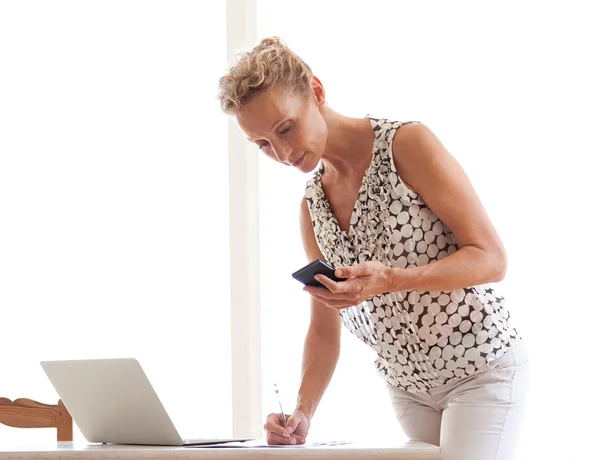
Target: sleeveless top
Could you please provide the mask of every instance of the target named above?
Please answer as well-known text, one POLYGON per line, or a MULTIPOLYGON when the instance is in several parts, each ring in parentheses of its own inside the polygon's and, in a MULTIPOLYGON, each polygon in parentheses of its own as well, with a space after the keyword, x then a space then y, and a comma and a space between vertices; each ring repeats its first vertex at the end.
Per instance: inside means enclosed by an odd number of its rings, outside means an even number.
MULTIPOLYGON (((412 290, 383 293, 355 306, 340 310, 343 323, 350 331, 377 352, 375 364, 378 372, 389 384, 413 392, 424 391, 471 374, 502 354, 521 339, 511 322, 504 298, 488 285, 478 285, 455 290, 437 291, 412 290)), ((431 210, 418 194, 406 186, 395 169, 391 149, 394 133, 405 123, 369 118, 375 135, 371 162, 364 177, 352 214, 348 232, 342 231, 322 191, 323 162, 306 185, 306 198, 317 243, 324 257, 334 267, 349 266, 374 259, 387 266, 405 268, 434 263, 458 251, 458 245, 451 231, 431 210)))

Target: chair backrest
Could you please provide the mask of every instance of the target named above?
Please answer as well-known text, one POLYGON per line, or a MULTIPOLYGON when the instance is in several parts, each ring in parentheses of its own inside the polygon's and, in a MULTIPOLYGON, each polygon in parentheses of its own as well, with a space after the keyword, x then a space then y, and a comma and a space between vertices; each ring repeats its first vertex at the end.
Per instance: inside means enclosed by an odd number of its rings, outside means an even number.
POLYGON ((60 399, 57 405, 50 405, 44 404, 28 399, 22 398, 12 401, 6 398, 0 398, 0 423, 9 426, 20 428, 57 428, 57 441, 73 441, 73 422, 70 414, 60 399))

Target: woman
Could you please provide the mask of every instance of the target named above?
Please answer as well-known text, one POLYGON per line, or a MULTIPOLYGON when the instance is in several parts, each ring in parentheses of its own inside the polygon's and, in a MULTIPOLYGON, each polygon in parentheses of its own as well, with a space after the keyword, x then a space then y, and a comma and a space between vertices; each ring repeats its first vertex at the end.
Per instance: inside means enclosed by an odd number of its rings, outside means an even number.
POLYGON ((502 280, 506 270, 506 257, 503 245, 463 170, 428 128, 419 122, 406 123, 374 118, 349 118, 328 107, 323 86, 312 70, 277 37, 267 38, 240 59, 220 80, 220 100, 223 112, 234 115, 242 131, 270 158, 306 173, 316 170, 301 201, 300 216, 303 243, 308 260, 324 259, 336 267, 337 283, 320 275, 316 277, 325 287, 304 287, 311 296, 311 319, 306 338, 297 407, 284 426, 278 414, 269 414, 265 426, 269 444, 303 444, 307 437, 311 420, 333 374, 339 356, 341 324, 377 352, 376 369, 387 382, 393 407, 403 430, 412 439, 439 445, 444 459, 512 459, 523 411, 527 381, 527 356, 519 335, 511 323, 503 298, 488 284, 502 280))

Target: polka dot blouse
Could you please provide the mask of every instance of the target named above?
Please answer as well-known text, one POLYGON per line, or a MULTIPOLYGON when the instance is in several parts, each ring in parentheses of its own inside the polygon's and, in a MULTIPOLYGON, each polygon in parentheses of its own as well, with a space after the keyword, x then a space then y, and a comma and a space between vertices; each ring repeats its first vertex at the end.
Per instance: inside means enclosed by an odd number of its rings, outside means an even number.
MULTIPOLYGON (((450 291, 400 291, 381 294, 358 305, 340 311, 343 323, 354 335, 374 349, 377 354, 375 365, 380 375, 390 384, 412 392, 426 390, 473 373, 503 353, 521 338, 512 324, 504 298, 487 284, 450 291)), ((365 174, 352 215, 348 232, 342 231, 324 195, 321 183, 323 168, 322 163, 307 184, 306 197, 318 246, 327 261, 335 267, 354 265, 363 261, 377 260, 388 266, 404 268, 424 265, 443 259, 459 249, 451 231, 428 207, 418 194, 408 188, 398 174, 391 156, 391 146, 395 131, 406 123, 370 118, 375 137, 372 160, 365 174)))

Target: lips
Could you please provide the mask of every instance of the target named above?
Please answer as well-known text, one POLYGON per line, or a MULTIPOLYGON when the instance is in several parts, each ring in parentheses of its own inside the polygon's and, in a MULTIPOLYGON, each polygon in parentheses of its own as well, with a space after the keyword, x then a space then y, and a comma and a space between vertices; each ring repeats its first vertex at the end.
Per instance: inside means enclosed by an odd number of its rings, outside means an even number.
POLYGON ((295 167, 300 165, 304 159, 306 155, 306 151, 298 160, 291 164, 291 165, 295 167))

